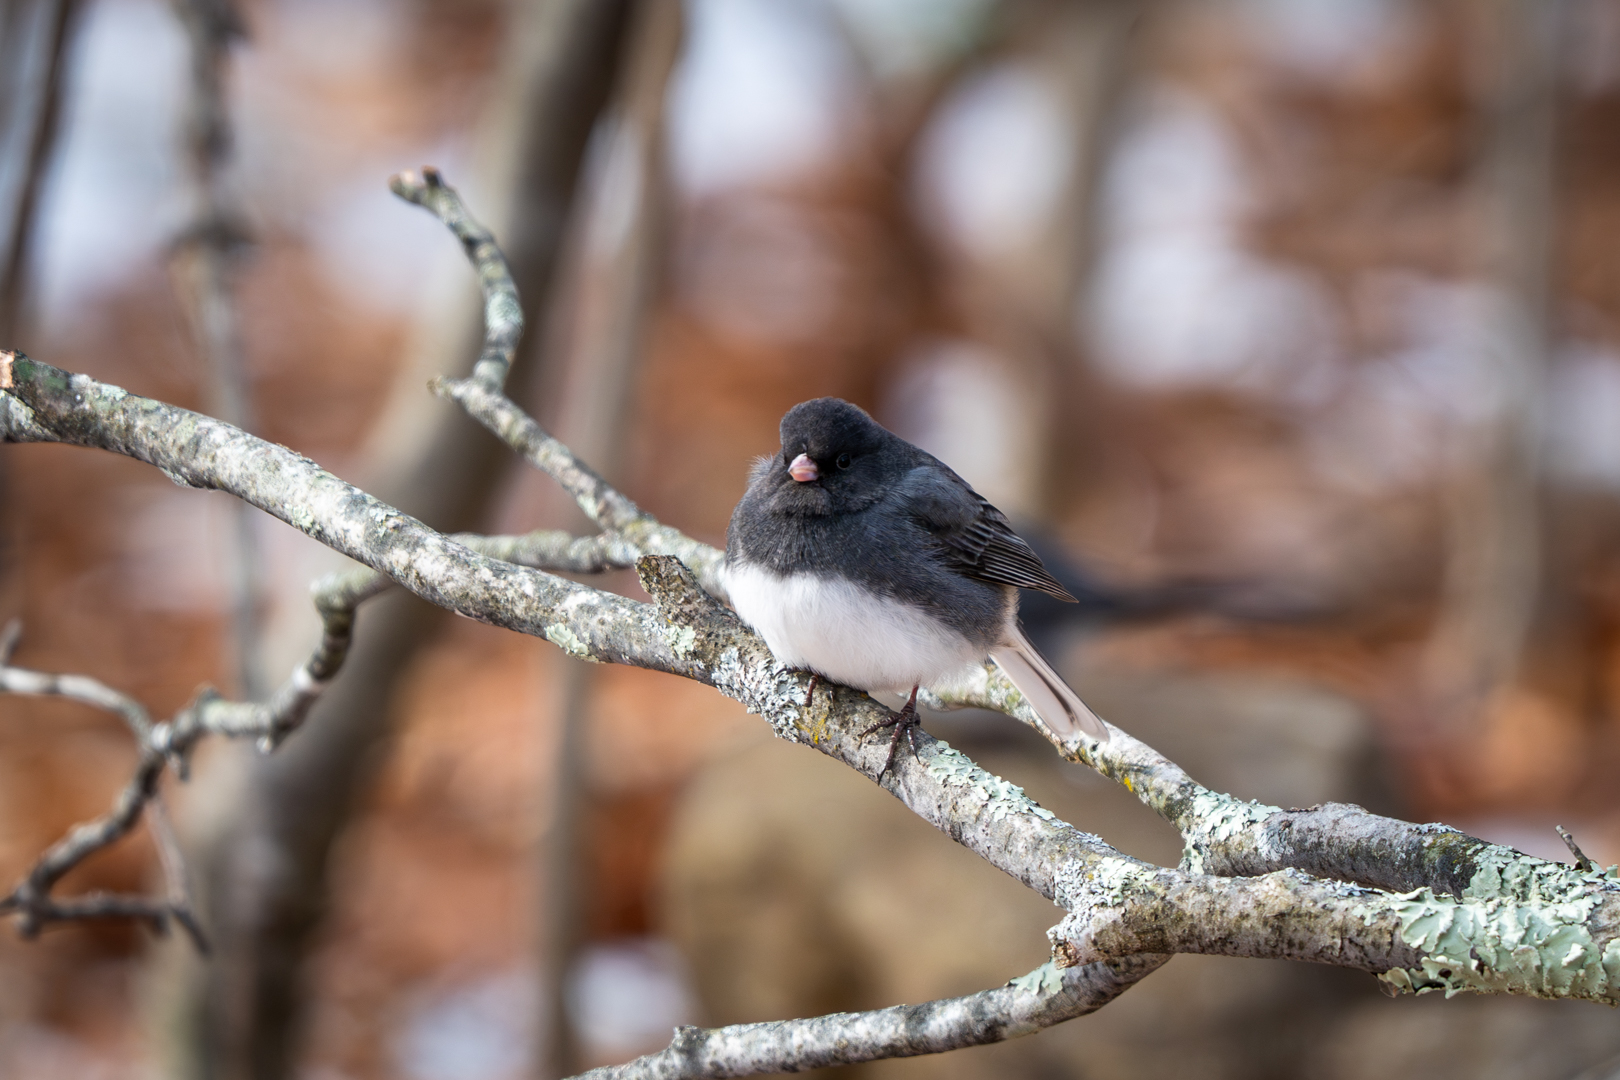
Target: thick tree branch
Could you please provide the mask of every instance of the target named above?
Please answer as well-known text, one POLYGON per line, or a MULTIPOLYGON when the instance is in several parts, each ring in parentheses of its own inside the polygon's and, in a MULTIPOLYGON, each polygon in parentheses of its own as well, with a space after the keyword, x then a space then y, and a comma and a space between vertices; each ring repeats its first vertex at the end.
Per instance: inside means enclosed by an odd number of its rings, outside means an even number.
POLYGON ((538 571, 483 556, 330 474, 302 455, 252 436, 219 421, 41 364, 20 354, 0 353, 0 389, 22 406, 23 420, 0 429, 5 441, 57 441, 109 450, 153 464, 183 486, 227 491, 390 578, 433 604, 485 622, 550 639, 577 657, 638 664, 685 675, 691 666, 671 651, 646 606, 538 571))

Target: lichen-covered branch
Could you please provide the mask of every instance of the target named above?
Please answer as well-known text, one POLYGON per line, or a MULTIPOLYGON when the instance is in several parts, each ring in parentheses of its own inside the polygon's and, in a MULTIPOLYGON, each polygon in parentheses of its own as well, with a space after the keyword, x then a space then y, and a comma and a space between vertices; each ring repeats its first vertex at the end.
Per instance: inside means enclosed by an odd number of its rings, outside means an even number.
POLYGON ((594 1069, 582 1075, 581 1080, 679 1080, 760 1075, 935 1053, 1003 1041, 1032 1033, 1101 1008, 1164 962, 1168 957, 1140 956, 1064 969, 1050 963, 1001 987, 961 997, 856 1013, 836 1013, 813 1018, 735 1025, 716 1029, 678 1028, 669 1048, 622 1065, 594 1069))
MULTIPOLYGON (((1620 1002, 1620 884, 1614 876, 1546 862, 1434 827, 1394 823, 1377 842, 1401 847, 1397 861, 1416 868, 1446 865, 1436 848, 1448 848, 1470 868, 1459 897, 1424 888, 1396 891, 1316 877, 1290 867, 1259 876, 1218 876, 1196 867, 1161 868, 1125 857, 1096 837, 1075 829, 943 743, 924 737, 920 753, 880 781, 914 812, 990 862, 1072 912, 1052 934, 1058 957, 1076 963, 1143 953, 1184 952, 1308 960, 1378 972, 1388 985, 1404 990, 1478 990, 1620 1002)), ((779 736, 811 745, 879 780, 884 749, 855 736, 882 711, 856 692, 838 689, 823 708, 804 709, 800 679, 764 656, 765 671, 747 663, 746 642, 725 636, 724 615, 672 559, 642 559, 643 584, 675 624, 693 628, 693 651, 716 670, 710 682, 769 718, 779 736)), ((1273 811, 1201 789, 1176 814, 1212 844, 1238 837, 1273 811)), ((1315 853, 1329 866, 1341 845, 1324 834, 1315 853)), ((1352 832, 1341 848, 1351 853, 1367 850, 1369 840, 1352 832)), ((1358 810, 1351 815, 1365 825, 1388 821, 1358 810)), ((1308 852, 1309 847, 1281 848, 1276 856, 1308 852)))
POLYGON ((426 166, 420 174, 405 172, 392 177, 389 188, 398 196, 432 211, 455 235, 476 270, 482 294, 485 336, 482 350, 470 379, 498 393, 504 387, 525 324, 518 292, 506 260, 493 236, 467 212, 456 192, 444 183, 438 170, 426 166))
POLYGON ((56 441, 108 450, 148 462, 184 486, 227 491, 390 578, 434 604, 485 622, 547 638, 577 657, 631 663, 686 675, 691 667, 671 652, 646 606, 545 573, 482 555, 330 474, 305 457, 216 420, 45 365, 20 354, 0 353, 0 391, 16 404, 0 416, 0 437, 13 441, 56 441))
POLYGON ((1351 804, 1329 803, 1302 809, 1287 809, 1240 800, 1200 785, 1179 766, 1139 740, 1111 725, 1111 739, 1102 745, 1082 736, 1066 740, 1045 728, 1008 680, 990 663, 952 686, 921 695, 921 700, 935 708, 978 707, 1006 713, 1040 731, 1065 757, 1088 765, 1120 783, 1181 832, 1185 843, 1183 868, 1226 876, 1256 876, 1284 869, 1400 892, 1427 888, 1439 894, 1461 897, 1479 871, 1506 858, 1524 858, 1518 853, 1439 824, 1416 824, 1377 815, 1351 804))

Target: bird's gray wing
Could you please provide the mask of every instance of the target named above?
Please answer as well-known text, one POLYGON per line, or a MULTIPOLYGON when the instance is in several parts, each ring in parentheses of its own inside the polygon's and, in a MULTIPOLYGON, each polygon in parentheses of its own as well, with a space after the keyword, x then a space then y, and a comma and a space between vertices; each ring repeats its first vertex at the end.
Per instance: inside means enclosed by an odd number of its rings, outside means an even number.
POLYGON ((947 566, 964 576, 983 581, 1042 591, 1064 601, 1075 602, 1075 598, 1048 572, 1035 552, 1013 531, 1005 516, 944 464, 923 465, 909 471, 896 489, 903 506, 936 541, 947 566))

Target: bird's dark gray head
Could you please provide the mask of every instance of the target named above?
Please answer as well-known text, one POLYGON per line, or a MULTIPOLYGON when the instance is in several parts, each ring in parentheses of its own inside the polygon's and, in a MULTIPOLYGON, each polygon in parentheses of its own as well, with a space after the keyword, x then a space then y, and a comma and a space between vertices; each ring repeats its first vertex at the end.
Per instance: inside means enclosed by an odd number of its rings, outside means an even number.
POLYGON ((754 478, 765 476, 773 492, 771 502, 778 511, 812 516, 855 512, 882 498, 890 484, 915 463, 916 449, 882 427, 860 408, 841 399, 828 397, 804 402, 788 410, 780 424, 781 454, 760 461, 754 478))

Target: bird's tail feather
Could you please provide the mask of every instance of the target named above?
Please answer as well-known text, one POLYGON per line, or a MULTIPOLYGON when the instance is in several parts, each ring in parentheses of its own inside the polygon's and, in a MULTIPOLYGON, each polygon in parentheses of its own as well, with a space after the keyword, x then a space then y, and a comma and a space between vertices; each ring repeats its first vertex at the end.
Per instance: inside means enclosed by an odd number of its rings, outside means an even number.
POLYGON ((990 655, 1043 721, 1053 732, 1066 739, 1081 731, 1101 742, 1109 739, 1108 728, 1054 670, 1029 641, 1020 628, 1015 627, 1013 641, 992 650, 990 655))

